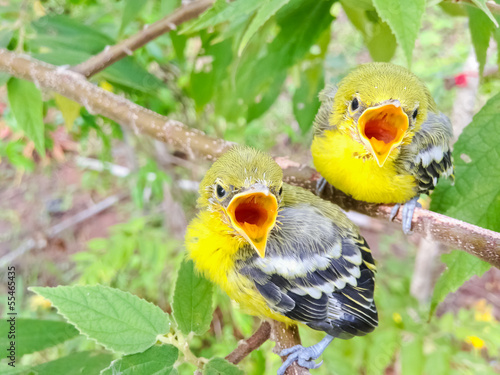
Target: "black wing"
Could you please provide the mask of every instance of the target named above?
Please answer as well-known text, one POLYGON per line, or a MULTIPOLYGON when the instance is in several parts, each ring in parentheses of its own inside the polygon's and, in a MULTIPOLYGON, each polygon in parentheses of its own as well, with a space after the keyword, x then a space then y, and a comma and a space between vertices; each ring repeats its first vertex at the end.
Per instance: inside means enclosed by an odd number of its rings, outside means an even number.
POLYGON ((442 113, 436 114, 431 112, 419 131, 415 135, 411 145, 414 155, 410 163, 410 168, 418 182, 418 194, 423 193, 427 194, 434 189, 440 177, 449 177, 454 179, 453 161, 449 144, 452 136, 452 127, 448 118, 442 113))
POLYGON ((371 252, 365 240, 359 235, 343 237, 339 236, 338 230, 332 223, 330 232, 306 239, 297 237, 297 241, 293 241, 294 252, 272 252, 272 246, 285 246, 278 243, 272 244, 265 261, 255 257, 241 268, 240 272, 254 281, 256 288, 267 301, 270 308, 289 318, 306 324, 312 328, 324 331, 335 337, 346 338, 364 335, 372 331, 378 324, 377 312, 373 298, 375 265, 371 252))

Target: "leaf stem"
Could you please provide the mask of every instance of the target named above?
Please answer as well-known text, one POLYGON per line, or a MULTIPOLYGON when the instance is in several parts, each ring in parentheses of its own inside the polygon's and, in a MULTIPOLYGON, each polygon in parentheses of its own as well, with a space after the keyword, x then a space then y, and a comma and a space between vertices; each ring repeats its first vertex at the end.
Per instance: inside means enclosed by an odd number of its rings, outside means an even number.
POLYGON ((203 357, 196 357, 191 351, 188 342, 191 336, 185 337, 179 332, 177 332, 174 334, 170 333, 165 336, 159 335, 157 339, 161 342, 165 344, 170 344, 178 348, 182 353, 186 362, 190 363, 200 369, 208 362, 208 359, 203 357))

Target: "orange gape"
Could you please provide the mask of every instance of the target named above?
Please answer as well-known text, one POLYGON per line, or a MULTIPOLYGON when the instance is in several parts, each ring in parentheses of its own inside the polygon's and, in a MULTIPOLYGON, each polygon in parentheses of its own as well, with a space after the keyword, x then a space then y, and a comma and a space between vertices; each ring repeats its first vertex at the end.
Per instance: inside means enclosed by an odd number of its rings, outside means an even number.
POLYGON ((276 221, 278 205, 274 195, 256 191, 248 191, 234 196, 226 210, 236 230, 253 245, 261 257, 264 257, 267 240, 269 231, 274 227, 276 221))
POLYGON ((404 137, 409 125, 408 117, 402 109, 398 101, 393 103, 367 109, 361 116, 358 121, 358 129, 363 143, 376 159, 379 166, 383 166, 392 150, 400 145, 404 137))

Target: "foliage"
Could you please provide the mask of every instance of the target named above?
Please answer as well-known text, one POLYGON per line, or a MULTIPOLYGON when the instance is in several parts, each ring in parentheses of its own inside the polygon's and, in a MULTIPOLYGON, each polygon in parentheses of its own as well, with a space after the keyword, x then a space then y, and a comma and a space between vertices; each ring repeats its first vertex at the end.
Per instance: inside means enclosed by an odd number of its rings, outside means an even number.
POLYGON ((7 83, 7 88, 9 96, 9 103, 17 122, 17 124, 35 144, 36 149, 41 153, 44 149, 44 136, 43 113, 42 97, 40 92, 33 83, 12 77, 7 83))
POLYGON ((88 251, 75 254, 76 269, 80 275, 79 282, 87 285, 102 284, 121 289, 125 289, 157 303, 161 306, 165 305, 165 296, 170 294, 173 289, 169 284, 172 275, 179 266, 182 255, 177 252, 178 242, 170 237, 158 220, 153 217, 139 217, 125 223, 119 224, 111 228, 111 235, 107 238, 97 238, 88 242, 88 251))
MULTIPOLYGON (((500 155, 498 151, 498 145, 500 141, 500 114, 498 109, 500 105, 500 93, 491 98, 474 118, 472 123, 466 128, 455 145, 453 153, 455 165, 456 182, 453 186, 448 183, 441 183, 433 196, 431 208, 449 216, 496 231, 500 231, 500 219, 498 215, 500 211, 500 188, 498 182, 500 178, 500 155)), ((435 288, 431 309, 434 310, 437 304, 442 301, 447 294, 454 291, 473 275, 482 275, 490 266, 472 255, 456 251, 451 254, 442 256, 447 258, 448 270, 442 275, 435 288)))
MULTIPOLYGON (((155 306, 128 293, 102 286, 80 286, 49 288, 36 287, 30 289, 49 299, 62 315, 81 332, 108 349, 104 352, 99 346, 91 351, 82 351, 33 367, 32 371, 50 369, 52 374, 67 373, 85 368, 86 373, 110 374, 115 372, 150 374, 158 373, 172 374, 192 372, 193 366, 203 366, 203 374, 243 374, 241 370, 219 357, 208 361, 190 351, 198 346, 197 339, 208 341, 212 349, 204 352, 212 356, 219 350, 212 332, 207 333, 212 315, 212 293, 203 293, 210 285, 194 273, 192 262, 184 262, 178 272, 176 289, 172 297, 174 310, 171 316, 155 306), (192 367, 172 366, 176 361, 188 363, 192 367)), ((372 375, 382 375, 395 357, 400 357, 404 374, 438 373, 442 375, 455 374, 453 368, 460 368, 462 374, 494 374, 486 358, 479 354, 484 351, 493 356, 500 350, 500 326, 491 314, 491 307, 480 300, 473 310, 461 310, 455 315, 447 313, 426 324, 427 312, 410 294, 411 273, 406 270, 407 260, 392 257, 392 247, 399 242, 398 238, 387 237, 382 243, 382 261, 379 265, 379 275, 376 296, 380 317, 380 327, 367 337, 348 340, 335 340, 324 359, 326 365, 314 371, 318 374, 331 374, 331 369, 335 368, 335 375, 347 375, 364 371, 372 375)), ((21 332, 38 331, 32 350, 40 350, 69 340, 78 333, 70 324, 56 321, 20 319, 18 323, 21 332)), ((250 373, 260 374, 271 365, 276 368, 275 356, 266 353, 270 348, 256 351, 263 361, 253 373, 250 364, 245 369, 250 373)), ((305 344, 314 344, 320 335, 303 330, 305 344)), ((219 345, 227 351, 230 347, 223 340, 219 345)), ((246 323, 237 318, 238 324, 243 328, 246 323)), ((219 303, 220 308, 228 309, 224 303, 219 303)))
MULTIPOLYGON (((402 0, 219 0, 203 15, 154 40, 91 78, 101 88, 123 95, 138 104, 202 130, 211 135, 283 154, 297 153, 300 158, 310 145, 312 121, 319 107, 318 94, 326 83, 337 82, 359 61, 392 61, 409 66, 429 84, 432 93, 444 113, 450 110, 455 92, 443 90, 442 79, 460 72, 469 48, 474 48, 482 72, 493 62, 489 52, 492 38, 500 42, 499 15, 491 13, 485 0, 474 0, 465 5, 447 1, 402 0), (471 39, 462 31, 466 18, 471 39)), ((194 271, 192 263, 183 261, 183 248, 159 214, 166 186, 175 190, 180 177, 199 181, 199 173, 160 162, 148 140, 136 139, 131 131, 93 113, 91 106, 81 106, 62 96, 39 91, 38 85, 0 73, 0 86, 5 86, 9 106, 1 114, 13 136, 4 137, 0 126, 0 156, 22 173, 39 170, 41 160, 55 148, 51 132, 63 128, 78 144, 78 152, 112 162, 118 144, 139 161, 126 180, 133 204, 120 206, 124 222, 111 228, 107 237, 88 240, 86 250, 73 255, 74 267, 68 272, 55 269, 54 273, 75 286, 51 288, 36 287, 31 289, 49 300, 67 322, 41 306, 24 313, 18 321, 19 358, 23 361, 15 370, 0 362, 0 373, 87 374, 185 374, 199 368, 205 374, 258 374, 274 372, 281 360, 271 353, 272 343, 265 344, 237 367, 222 359, 256 328, 256 320, 233 308, 229 299, 194 271), (33 144, 39 157, 27 152, 33 144)), ((376 298, 381 324, 370 336, 345 341, 336 339, 323 358, 325 364, 315 374, 384 374, 399 371, 403 374, 494 374, 490 361, 498 360, 500 329, 487 304, 476 303, 473 308, 432 316, 441 302, 474 275, 482 275, 490 266, 461 250, 442 255, 447 268, 436 285, 430 309, 410 296, 412 250, 402 258, 392 253, 391 246, 402 241, 398 236, 380 240, 381 255, 378 266, 376 298)), ((67 69, 132 35, 182 4, 180 0, 145 1, 55 0, 26 2, 13 0, 0 8, 0 48, 15 50, 67 69)), ((499 170, 500 98, 498 94, 488 100, 455 144, 456 185, 441 181, 432 197, 432 210, 500 232, 499 170)), ((115 194, 117 176, 87 171, 81 185, 100 194, 115 194)), ((482 81, 480 103, 500 89, 496 76, 482 81)), ((178 193, 188 214, 193 210, 193 194, 178 193)), ((303 329, 302 340, 308 345, 318 342, 318 333, 303 329)))
POLYGON ((183 334, 188 335, 192 332, 200 336, 207 331, 211 322, 213 313, 212 301, 213 299, 212 284, 202 277, 196 274, 194 269, 194 265, 192 261, 182 263, 179 271, 173 298, 173 314, 179 329, 183 334))

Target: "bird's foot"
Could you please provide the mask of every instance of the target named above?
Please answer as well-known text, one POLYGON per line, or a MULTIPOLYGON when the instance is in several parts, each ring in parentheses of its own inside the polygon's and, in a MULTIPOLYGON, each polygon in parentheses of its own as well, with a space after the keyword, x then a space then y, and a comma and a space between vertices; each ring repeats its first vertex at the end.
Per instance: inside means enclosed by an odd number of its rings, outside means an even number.
POLYGON ((321 177, 318 181, 317 179, 316 188, 316 194, 317 196, 321 196, 325 188, 328 184, 328 183, 325 178, 321 177))
POLYGON ((401 204, 397 203, 398 204, 395 204, 391 211, 390 216, 390 221, 393 221, 396 216, 398 212, 400 207, 401 207, 401 204))
MULTIPOLYGON (((421 207, 421 205, 418 201, 419 197, 418 195, 407 202, 403 205, 402 222, 402 227, 403 231, 406 235, 411 234, 411 225, 414 212, 416 207, 421 207)), ((391 211, 390 220, 392 221, 397 214, 401 204, 396 204, 391 211)))
POLYGON ((333 336, 328 335, 317 344, 310 347, 304 347, 301 345, 297 345, 293 347, 283 350, 280 354, 280 356, 288 356, 288 357, 277 371, 277 375, 284 375, 287 369, 292 363, 296 361, 302 367, 309 369, 315 369, 321 366, 323 362, 317 363, 314 362, 323 352, 333 339, 333 336))

